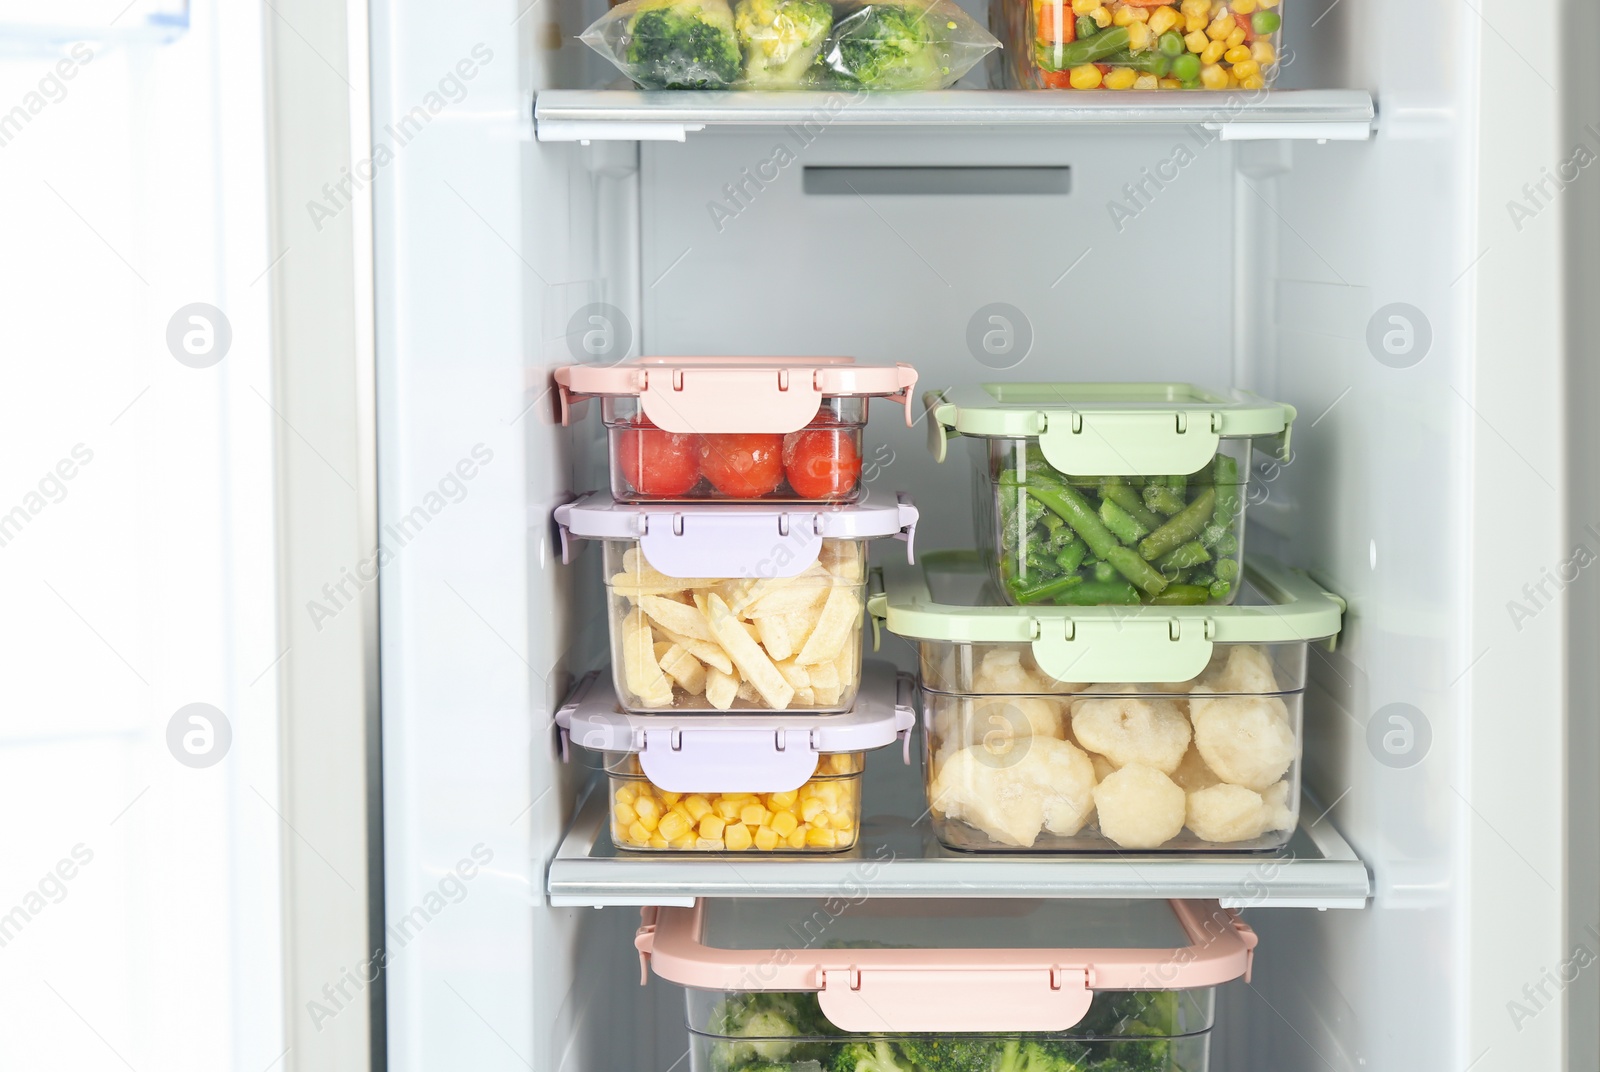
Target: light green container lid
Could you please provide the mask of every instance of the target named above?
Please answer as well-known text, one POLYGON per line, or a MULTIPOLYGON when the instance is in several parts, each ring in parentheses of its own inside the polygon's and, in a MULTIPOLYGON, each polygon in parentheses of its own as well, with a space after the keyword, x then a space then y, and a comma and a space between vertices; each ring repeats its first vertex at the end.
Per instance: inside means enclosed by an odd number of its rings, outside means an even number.
POLYGON ((884 584, 869 597, 867 608, 873 619, 875 650, 881 624, 895 634, 912 640, 960 643, 1029 643, 1038 666, 1059 681, 1179 682, 1192 679, 1206 669, 1216 643, 1275 644, 1331 640, 1339 634, 1345 603, 1302 572, 1290 569, 1270 558, 1252 555, 1245 568, 1245 602, 1224 606, 1185 606, 1017 607, 998 605, 979 555, 966 550, 919 554, 916 567, 894 562, 873 572, 884 584))
POLYGON ((1037 439, 1047 460, 1060 471, 1074 475, 1111 476, 1187 475, 1198 471, 1216 456, 1220 438, 1282 437, 1275 452, 1286 459, 1295 407, 1262 399, 1245 391, 1216 392, 1183 383, 993 383, 932 390, 923 396, 929 415, 930 448, 939 462, 945 459, 947 437, 954 435, 989 438, 1037 439))

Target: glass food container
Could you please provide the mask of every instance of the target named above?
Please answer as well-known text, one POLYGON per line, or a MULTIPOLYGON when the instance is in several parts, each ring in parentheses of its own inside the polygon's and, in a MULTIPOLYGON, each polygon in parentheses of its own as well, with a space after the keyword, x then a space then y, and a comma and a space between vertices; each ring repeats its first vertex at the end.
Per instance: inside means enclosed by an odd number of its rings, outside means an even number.
POLYGON ((1240 107, 1247 107, 1252 95, 1270 88, 1276 76, 1281 52, 1282 3, 1276 0, 991 0, 991 29, 1004 45, 1004 68, 1012 88, 1145 90, 1168 89, 1233 90, 1240 107))
POLYGON ((613 845, 620 849, 645 851, 814 853, 852 849, 859 838, 861 789, 866 751, 901 741, 904 760, 909 763, 909 736, 914 720, 912 679, 883 663, 868 660, 854 709, 839 715, 682 716, 638 715, 621 712, 608 678, 591 673, 557 714, 564 757, 569 741, 599 754, 607 775, 613 845))
POLYGON ((628 712, 786 711, 843 712, 854 704, 860 680, 867 540, 883 537, 904 539, 910 561, 918 511, 905 499, 893 504, 849 504, 808 510, 776 504, 687 503, 669 508, 617 503, 598 493, 557 508, 565 561, 570 537, 602 540, 613 670, 617 698, 628 712))
POLYGON ((583 399, 599 397, 609 440, 612 494, 621 502, 714 500, 855 501, 861 495, 867 406, 871 397, 885 397, 903 404, 911 424, 911 392, 918 375, 909 365, 865 366, 843 357, 654 357, 633 359, 608 367, 573 365, 554 370, 564 424, 583 399))
POLYGON ((929 393, 931 447, 943 462, 950 433, 970 438, 978 541, 1004 598, 1014 605, 1226 604, 1236 595, 1244 549, 1245 515, 1252 446, 1257 439, 1270 440, 1269 452, 1287 461, 1294 408, 1238 391, 1219 393, 1184 384, 1077 384, 1019 383, 957 388, 929 393))
POLYGON ((708 899, 687 908, 645 908, 636 942, 647 970, 687 988, 691 1072, 816 1072, 837 1069, 914 1072, 921 1069, 1206 1072, 1216 986, 1249 975, 1257 936, 1231 911, 1206 901, 1033 899, 906 900, 844 894, 826 899, 708 899))
POLYGON ((1287 843, 1299 819, 1302 706, 1309 644, 1338 634, 1344 605, 1306 576, 1261 557, 1250 562, 1241 601, 1229 607, 1015 608, 998 605, 986 572, 970 553, 925 555, 921 568, 885 570, 886 590, 870 601, 870 612, 896 634, 918 642, 923 705, 924 781, 934 830, 941 843, 960 850, 1057 852, 1277 850, 1287 843))

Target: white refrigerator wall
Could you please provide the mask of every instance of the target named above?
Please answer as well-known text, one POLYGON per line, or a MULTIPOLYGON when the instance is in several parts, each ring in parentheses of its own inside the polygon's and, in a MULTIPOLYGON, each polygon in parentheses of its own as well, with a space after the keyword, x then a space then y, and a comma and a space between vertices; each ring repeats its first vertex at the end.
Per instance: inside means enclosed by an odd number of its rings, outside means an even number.
MULTIPOLYGON (((443 9, 411 0, 374 10, 374 141, 393 150, 375 165, 381 515, 393 544, 382 582, 389 1059, 393 1068, 671 1069, 684 1053, 681 1001, 669 986, 636 987, 632 909, 556 910, 543 903, 544 866, 563 832, 583 770, 555 762, 548 721, 568 681, 603 658, 603 603, 593 559, 563 569, 551 545, 548 510, 563 494, 602 484, 601 442, 593 415, 572 431, 554 426, 547 372, 581 351, 841 353, 916 364, 926 385, 990 378, 1183 379, 1253 388, 1299 406, 1293 463, 1263 473, 1252 514, 1252 544, 1308 568, 1352 603, 1338 654, 1317 662, 1308 710, 1307 784, 1373 870, 1377 897, 1365 912, 1253 911, 1263 942, 1254 985, 1225 991, 1216 1068, 1557 1068, 1566 1024, 1558 991, 1524 1019, 1509 1005, 1572 952, 1563 928, 1562 611, 1512 623, 1506 604, 1564 560, 1558 204, 1514 232, 1502 203, 1526 180, 1507 160, 1558 160, 1554 42, 1520 27, 1555 16, 1555 3, 1317 2, 1291 14, 1291 85, 1371 88, 1380 99, 1380 130, 1372 144, 1221 144, 1193 131, 842 131, 690 134, 687 144, 538 145, 527 120, 531 90, 601 86, 612 76, 571 40, 597 11, 550 1, 443 9), (806 194, 805 167, 913 164, 1070 167, 1067 194, 936 196, 806 194), (1022 361, 974 357, 968 325, 991 302, 1034 339, 1022 361), (1130 205, 1124 185, 1171 173, 1179 144, 1193 159, 1130 205), (731 213, 713 211, 745 169, 759 176, 731 213), (446 874, 475 850, 492 861, 458 882, 446 874)), ((872 492, 909 491, 923 509, 922 548, 962 545, 971 537, 964 458, 939 466, 884 406, 869 432, 872 492)))

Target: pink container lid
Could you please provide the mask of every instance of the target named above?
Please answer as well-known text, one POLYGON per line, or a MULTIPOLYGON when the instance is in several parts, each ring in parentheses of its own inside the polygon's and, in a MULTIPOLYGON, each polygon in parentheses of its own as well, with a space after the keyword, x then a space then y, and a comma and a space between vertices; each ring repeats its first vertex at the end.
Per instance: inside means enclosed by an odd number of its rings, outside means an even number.
POLYGON ((1215 986, 1250 974, 1257 937, 1235 912, 1211 901, 1033 899, 1029 900, 856 898, 843 893, 835 897, 802 899, 702 898, 691 908, 645 907, 636 940, 643 970, 688 987, 725 991, 817 991, 821 1010, 834 1025, 849 1032, 1054 1032, 1068 1030, 1083 1018, 1097 990, 1161 991, 1215 986))
POLYGON ((637 540, 646 559, 656 569, 671 577, 746 577, 785 578, 799 575, 818 559, 823 540, 893 537, 905 541, 908 562, 914 562, 914 537, 919 511, 902 493, 894 503, 857 503, 809 507, 798 504, 705 502, 662 504, 618 504, 608 492, 593 492, 556 508, 553 516, 559 527, 563 563, 569 562, 571 538, 637 540))
POLYGON ((791 713, 676 715, 670 713, 634 714, 623 711, 616 699, 610 674, 590 673, 556 714, 564 761, 571 742, 595 751, 637 753, 644 777, 663 791, 685 793, 783 792, 798 789, 815 774, 819 755, 867 751, 901 741, 903 762, 909 763, 910 732, 915 722, 912 678, 880 660, 863 661, 862 680, 855 707, 848 713, 810 715, 791 713))
POLYGON ((621 396, 637 397, 646 416, 659 428, 673 433, 784 433, 803 428, 817 415, 826 396, 885 396, 903 404, 908 428, 912 423, 912 393, 918 374, 908 365, 858 365, 851 357, 796 357, 698 356, 694 357, 639 357, 608 366, 570 365, 557 368, 553 374, 559 392, 562 424, 568 424, 578 403, 590 397, 621 396))

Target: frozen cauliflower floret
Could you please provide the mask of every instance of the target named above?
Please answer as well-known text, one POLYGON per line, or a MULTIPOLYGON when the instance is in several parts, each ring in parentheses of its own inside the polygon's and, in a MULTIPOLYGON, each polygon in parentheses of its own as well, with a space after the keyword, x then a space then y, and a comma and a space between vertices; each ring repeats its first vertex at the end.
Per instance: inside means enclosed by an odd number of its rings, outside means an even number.
POLYGON ((1220 669, 1214 664, 1202 678, 1208 691, 1224 693, 1269 694, 1279 691, 1270 660, 1262 649, 1247 645, 1236 645, 1227 649, 1227 656, 1220 669))
POLYGON ((994 756, 1004 755, 1021 739, 1035 736, 1062 739, 1065 735, 1065 721, 1058 703, 1038 697, 1017 696, 942 703, 935 714, 933 726, 937 767, 953 751, 972 745, 982 745, 994 756))
POLYGON ((1108 759, 1096 753, 1088 753, 1093 765, 1097 783, 1102 781, 1117 769, 1108 759))
POLYGON ((1266 829, 1278 831, 1292 829, 1296 822, 1295 810, 1291 802, 1289 781, 1285 779, 1267 788, 1262 794, 1263 800, 1268 812, 1268 816, 1266 829))
POLYGON ((1260 792, 1270 786, 1284 775, 1296 756, 1297 746, 1285 705, 1276 697, 1250 696, 1211 697, 1202 685, 1191 694, 1190 709, 1196 748, 1207 765, 1221 780, 1260 792))
POLYGON ((1185 754, 1177 769, 1171 776, 1174 782, 1188 793, 1193 793, 1217 785, 1221 781, 1207 765, 1195 747, 1191 745, 1185 754))
POLYGON ((1223 783, 1188 794, 1186 820, 1188 828, 1202 840, 1214 843, 1240 842, 1258 838, 1268 827, 1270 812, 1261 795, 1247 788, 1223 783))
POLYGON ((973 676, 973 693, 1028 694, 1040 691, 1039 683, 1022 663, 1022 650, 1016 647, 997 648, 985 652, 973 676))
POLYGON ((1075 737, 1084 748, 1104 756, 1119 768, 1132 764, 1149 766, 1169 775, 1177 769, 1191 739, 1190 723, 1174 701, 1147 697, 1109 696, 1078 700, 1073 703, 1072 728, 1075 737))
POLYGON ((1035 738, 1009 762, 993 758, 977 745, 949 755, 928 790, 933 809, 947 818, 966 822, 1001 844, 1024 848, 1032 846, 1044 828, 1061 837, 1077 834, 1094 810, 1094 772, 1087 755, 1070 743, 1052 738, 1035 738))
POLYGON ((1164 772, 1146 766, 1128 765, 1112 773, 1094 789, 1094 802, 1097 809, 1101 833, 1121 847, 1131 849, 1145 849, 1159 847, 1177 835, 1184 826, 1186 815, 1186 795, 1164 772))

